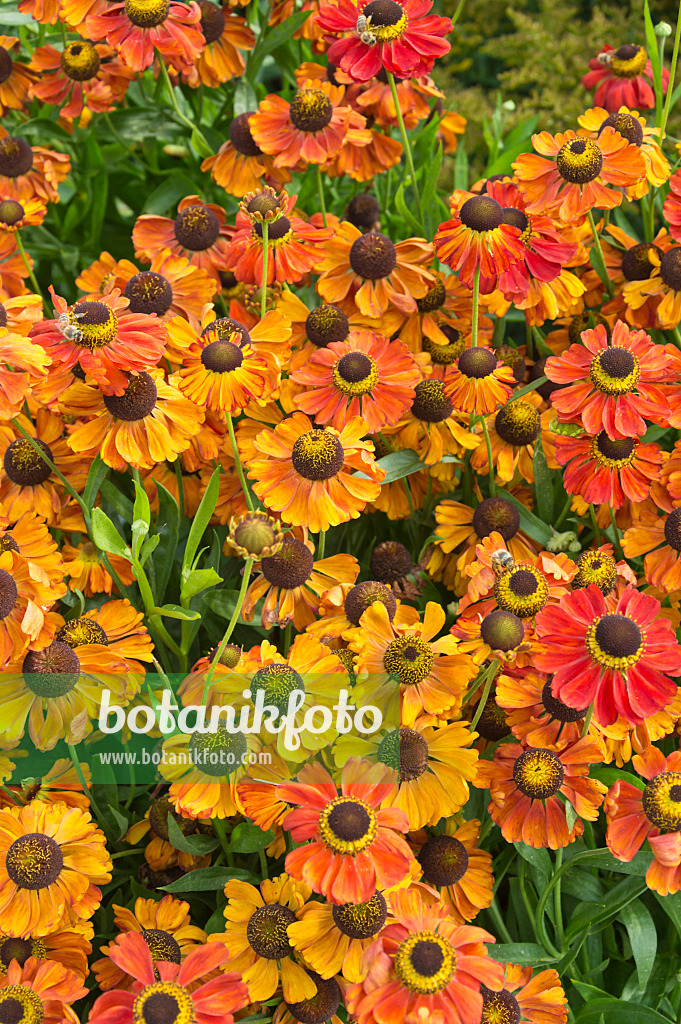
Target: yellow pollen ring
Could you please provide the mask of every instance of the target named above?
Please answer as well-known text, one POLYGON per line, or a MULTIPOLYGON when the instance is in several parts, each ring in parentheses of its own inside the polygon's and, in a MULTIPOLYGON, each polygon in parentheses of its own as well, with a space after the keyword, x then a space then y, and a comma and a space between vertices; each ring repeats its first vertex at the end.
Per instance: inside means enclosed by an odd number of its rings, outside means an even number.
POLYGON ((324 844, 336 853, 353 856, 361 852, 373 843, 376 836, 378 827, 375 813, 367 804, 357 798, 340 796, 329 802, 320 814, 319 825, 319 832, 324 844))
POLYGON ((453 948, 449 942, 432 931, 415 932, 402 942, 397 950, 395 958, 395 972, 402 983, 412 991, 422 994, 433 994, 444 989, 453 977, 456 966, 456 955, 453 948))
POLYGON ((382 26, 373 24, 370 17, 367 20, 367 31, 371 32, 379 43, 387 43, 402 37, 406 31, 408 22, 405 13, 400 18, 398 22, 392 25, 382 26))

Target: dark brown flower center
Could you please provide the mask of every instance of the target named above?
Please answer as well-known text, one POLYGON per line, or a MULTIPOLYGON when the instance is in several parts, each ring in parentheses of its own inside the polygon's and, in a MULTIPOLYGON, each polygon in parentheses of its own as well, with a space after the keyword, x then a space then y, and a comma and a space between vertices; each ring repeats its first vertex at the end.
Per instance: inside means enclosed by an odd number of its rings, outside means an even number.
MULTIPOLYGON (((21 486, 37 486, 47 481, 52 471, 48 463, 44 461, 34 446, 27 438, 21 437, 10 444, 5 452, 3 464, 6 475, 12 482, 21 486)), ((54 461, 50 448, 41 439, 36 439, 38 446, 50 460, 54 461)))
MULTIPOLYGON (((291 223, 288 217, 284 216, 280 216, 274 220, 268 222, 268 241, 278 241, 284 238, 288 234, 291 229, 291 223)), ((253 230, 258 237, 263 237, 263 225, 260 221, 253 224, 253 230)))
POLYGON ((519 209, 511 207, 509 208, 503 208, 502 212, 503 216, 503 223, 508 225, 517 227, 523 233, 528 228, 529 220, 526 214, 519 209))
POLYGON ((495 430, 502 440, 513 446, 531 445, 539 435, 541 421, 537 409, 529 403, 521 401, 516 401, 503 406, 497 413, 495 419, 495 430))
POLYGON ((668 287, 674 291, 681 291, 681 247, 677 247, 670 250, 663 255, 660 264, 660 275, 663 281, 668 287))
POLYGON ((676 551, 681 552, 681 508, 677 508, 670 513, 666 518, 664 525, 664 533, 667 544, 676 551))
POLYGON ((327 304, 323 304, 311 310, 306 320, 305 328, 308 339, 318 347, 325 347, 331 342, 344 341, 349 335, 349 323, 348 318, 342 310, 335 306, 327 304))
POLYGON ((372 361, 362 352, 357 351, 348 353, 341 358, 336 365, 335 370, 345 382, 352 383, 358 383, 365 380, 372 373, 373 367, 372 361))
POLYGON ((640 147, 643 142, 644 136, 643 129, 638 119, 629 113, 623 112, 617 112, 609 115, 600 127, 598 134, 599 136, 606 127, 611 127, 616 131, 630 143, 640 147))
POLYGON ((80 646, 92 644, 108 645, 108 638, 106 633, 98 623, 89 618, 74 618, 65 623, 56 634, 55 639, 64 643, 74 649, 80 646))
POLYGON ((5 570, 0 569, 0 620, 4 620, 14 609, 18 595, 18 590, 15 582, 10 574, 5 570))
POLYGON ((308 133, 315 133, 321 131, 329 125, 333 115, 333 106, 327 95, 321 90, 306 89, 297 91, 291 102, 289 115, 292 124, 301 131, 308 133))
MULTIPOLYGON (((423 313, 427 313, 435 311, 443 306, 447 298, 444 283, 438 278, 423 297, 416 300, 419 311, 423 313)), ((441 331, 445 329, 440 325, 441 331)))
MULTIPOLYGON (((476 725, 476 730, 481 737, 490 742, 495 742, 510 734, 510 729, 507 723, 506 712, 497 702, 494 694, 490 693, 476 725)), ((477 702, 475 707, 471 709, 471 715, 476 713, 479 705, 477 702)))
POLYGON ((387 903, 382 893, 376 892, 366 903, 354 904, 332 905, 332 914, 335 925, 341 933, 353 939, 361 940, 371 938, 379 932, 385 923, 387 915, 387 903))
POLYGON ((504 222, 503 209, 497 201, 488 195, 478 195, 470 198, 462 205, 459 215, 461 223, 473 231, 480 233, 495 230, 504 222))
POLYGON ((275 554, 261 559, 261 570, 268 581, 274 585, 286 589, 294 589, 304 584, 309 578, 313 570, 314 558, 308 547, 302 542, 288 534, 284 538, 281 549, 275 554))
POLYGON ((497 991, 491 990, 482 985, 480 990, 483 997, 483 1006, 480 1024, 520 1024, 522 1013, 516 997, 510 992, 504 989, 497 991))
POLYGON ((127 374, 129 378, 129 383, 123 395, 117 396, 103 396, 103 402, 110 413, 118 419, 126 421, 134 421, 142 419, 151 414, 156 405, 157 399, 157 388, 151 376, 144 371, 137 375, 127 374))
POLYGON ((615 658, 626 658, 636 655, 641 648, 642 638, 641 630, 637 623, 625 615, 617 613, 603 616, 598 623, 595 630, 595 639, 597 644, 607 656, 615 658))
POLYGON ((417 859, 422 866, 424 882, 437 887, 450 886, 459 882, 466 872, 469 860, 467 851, 463 844, 454 837, 439 834, 428 839, 417 855, 417 859))
MULTIPOLYGON (((254 157, 260 155, 262 152, 254 140, 252 136, 248 119, 255 112, 249 111, 239 115, 232 120, 229 129, 229 139, 234 149, 239 153, 247 157, 254 157)), ((204 2, 210 2, 210 0, 204 0, 204 2)))
POLYGON ((0 962, 6 969, 13 960, 16 960, 22 968, 27 959, 37 954, 37 950, 34 954, 34 941, 29 938, 12 937, 10 936, 0 939, 0 962))
POLYGON ((326 822, 333 835, 342 841, 352 843, 363 839, 368 833, 371 823, 371 817, 367 809, 361 802, 352 800, 340 800, 331 810, 327 817, 326 822))
POLYGON ((35 891, 48 887, 56 881, 63 869, 63 855, 60 847, 53 838, 40 832, 23 835, 14 840, 7 851, 6 860, 7 875, 18 888, 35 891))
POLYGON ((169 15, 169 0, 125 0, 125 9, 129 20, 139 28, 153 28, 163 23, 169 15))
POLYGON ((389 586, 379 581, 364 581, 354 586, 348 593, 345 600, 344 608, 347 618, 353 625, 358 626, 362 614, 370 607, 372 603, 378 601, 385 606, 390 622, 394 617, 396 610, 396 600, 389 586))
POLYGON ((428 746, 422 735, 414 729, 403 727, 385 734, 379 745, 377 756, 380 762, 398 771, 400 784, 418 779, 426 771, 428 764, 428 746))
POLYGON ((198 4, 201 12, 201 28, 203 32, 206 44, 207 46, 220 38, 224 31, 226 23, 225 16, 220 6, 207 0, 198 0, 198 4))
POLYGON ((362 12, 367 19, 371 19, 373 25, 381 27, 387 27, 395 25, 399 23, 404 14, 402 6, 394 0, 371 0, 371 2, 364 7, 362 12))
POLYGON ((565 704, 554 696, 551 687, 551 677, 547 680, 542 690, 541 700, 544 707, 551 717, 563 723, 573 723, 584 719, 587 713, 587 708, 581 709, 574 709, 565 704))
POLYGON ((331 479, 339 473, 343 467, 345 460, 345 452, 337 436, 329 431, 315 428, 302 434, 293 445, 291 460, 294 468, 303 478, 314 481, 318 481, 331 479))
POLYGON ((152 929, 143 929, 141 934, 150 950, 152 961, 158 961, 169 962, 180 964, 182 959, 181 949, 176 939, 166 931, 154 928, 152 929))
POLYGON ((631 438, 612 439, 603 431, 597 436, 596 446, 601 455, 606 459, 617 462, 628 460, 634 451, 636 446, 635 440, 631 438))
POLYGON ((374 227, 380 219, 380 205, 376 197, 368 193, 360 193, 351 200, 347 207, 345 215, 345 219, 361 230, 366 231, 374 227))
POLYGON ((622 258, 622 272, 627 281, 647 280, 652 274, 654 266, 650 258, 650 253, 655 252, 660 261, 663 254, 661 249, 651 243, 641 241, 624 252, 622 258))
POLYGON ((11 199, 5 199, 0 202, 0 223, 4 224, 8 226, 13 226, 19 223, 25 215, 24 207, 18 201, 11 199))
POLYGON ((13 62, 7 49, 3 47, 0 47, 0 84, 4 83, 11 76, 13 69, 13 62))
POLYGON ((97 76, 100 68, 100 58, 95 46, 90 42, 83 39, 67 44, 61 56, 61 65, 62 69, 68 77, 77 82, 87 81, 97 76))
POLYGON ((587 309, 573 317, 568 326, 568 335, 569 339, 572 344, 578 343, 581 339, 581 333, 590 326, 590 321, 595 325, 604 325, 608 341, 610 341, 611 335, 611 329, 609 324, 603 315, 596 311, 587 309))
MULTIPOLYGON (((284 1003, 293 1018, 301 1024, 324 1024, 335 1016, 340 1004, 341 992, 338 984, 334 978, 323 979, 315 973, 308 970, 307 972, 317 985, 317 992, 312 998, 296 1003, 284 1003)), ((385 2, 385 0, 377 0, 377 2, 385 2)))
POLYGON ((415 569, 410 553, 404 545, 395 541, 383 541, 373 549, 370 561, 370 570, 373 577, 381 582, 392 584, 410 574, 415 569))
POLYGON ((56 640, 40 652, 29 651, 22 664, 22 673, 27 687, 36 695, 48 699, 55 699, 66 695, 77 685, 80 673, 80 662, 72 648, 62 641, 56 640))
POLYGON ((296 921, 295 913, 289 908, 280 904, 273 904, 260 907, 255 911, 248 922, 246 932, 248 941, 255 954, 268 960, 279 960, 289 955, 292 951, 287 932, 287 927, 296 921))
MULTIPOLYGON (((364 279, 375 280, 386 278, 390 275, 397 265, 397 256, 394 244, 387 236, 378 232, 369 232, 354 241, 350 251, 349 258, 350 265, 355 274, 364 279)), ((394 0, 380 0, 391 4, 394 0)))
POLYGON ((598 551, 584 551, 576 560, 577 571, 572 579, 571 584, 573 589, 581 589, 593 584, 597 585, 606 597, 615 589, 617 578, 617 572, 615 560, 608 554, 598 551))
POLYGON ((175 238, 182 247, 192 251, 202 251, 212 247, 219 237, 220 225, 217 217, 213 211, 202 205, 192 205, 179 212, 175 220, 174 227, 175 238))
POLYGON ((515 762, 513 770, 513 779, 520 792, 531 799, 548 799, 558 792, 564 781, 564 770, 560 759, 552 752, 543 748, 532 748, 522 753, 515 762))
POLYGON ((621 347, 609 347, 600 353, 599 359, 601 368, 611 377, 617 379, 621 379, 627 377, 634 370, 636 363, 634 357, 630 351, 621 347))
POLYGON ((564 143, 560 149, 556 158, 558 171, 565 181, 575 184, 585 184, 596 179, 601 172, 603 161, 601 150, 593 140, 589 139, 577 138, 564 143))
POLYGON ((229 341, 214 341, 201 351, 201 362, 206 369, 215 373, 227 373, 235 370, 243 363, 243 352, 239 346, 229 341))
POLYGON ((518 531, 520 524, 519 512, 515 506, 505 498, 497 497, 490 497, 480 502, 474 511, 472 525, 479 539, 484 539, 493 532, 499 532, 503 539, 508 542, 518 531))
POLYGON ((30 171, 33 165, 33 152, 29 144, 21 138, 7 136, 0 140, 0 175, 13 178, 26 174, 30 171))
POLYGON ((145 271, 133 276, 125 286, 124 294, 130 301, 129 312, 149 314, 154 313, 161 316, 167 312, 173 302, 173 290, 168 280, 162 274, 152 271, 145 271))
POLYGON ((250 342, 250 335, 246 328, 237 321, 227 317, 223 317, 213 321, 204 328, 201 333, 201 337, 205 337, 210 334, 216 334, 219 340, 231 341, 242 346, 250 342), (239 335, 236 338, 232 335, 239 335))
POLYGON ((459 357, 458 362, 458 368, 461 373, 471 379, 482 379, 492 374, 495 370, 497 366, 497 357, 495 353, 488 349, 481 347, 472 347, 464 350, 459 357))
POLYGON ((453 411, 453 404, 444 392, 444 382, 436 379, 427 379, 417 384, 411 411, 415 418, 425 422, 435 423, 443 421, 449 417, 453 411))

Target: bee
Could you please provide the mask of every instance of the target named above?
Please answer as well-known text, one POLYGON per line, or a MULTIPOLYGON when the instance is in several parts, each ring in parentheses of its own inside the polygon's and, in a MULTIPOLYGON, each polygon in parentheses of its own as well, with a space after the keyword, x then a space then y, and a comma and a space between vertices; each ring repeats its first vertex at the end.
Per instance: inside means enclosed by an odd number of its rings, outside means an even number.
MULTIPOLYGON (((57 323, 58 329, 66 340, 78 343, 82 342, 84 337, 82 332, 78 326, 73 324, 69 320, 68 313, 65 312, 60 314, 57 323)), ((78 313, 73 315, 77 318, 83 317, 86 313, 78 313)))
POLYGON ((496 576, 499 576, 513 568, 515 564, 513 557, 508 550, 502 548, 494 551, 491 557, 492 568, 496 576))
POLYGON ((370 22, 365 15, 361 14, 357 20, 356 31, 361 41, 365 44, 371 46, 375 45, 377 41, 376 37, 370 29, 370 22))
POLYGON ((612 52, 608 51, 605 51, 598 54, 597 59, 600 64, 606 66, 612 63, 612 52))

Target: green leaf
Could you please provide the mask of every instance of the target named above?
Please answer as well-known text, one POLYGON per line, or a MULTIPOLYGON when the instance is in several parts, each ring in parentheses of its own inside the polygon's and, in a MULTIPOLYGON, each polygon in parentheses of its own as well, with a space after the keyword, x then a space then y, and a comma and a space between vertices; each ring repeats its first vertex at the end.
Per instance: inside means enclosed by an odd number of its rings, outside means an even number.
POLYGON ((285 43, 301 28, 312 12, 308 10, 294 12, 281 23, 273 28, 261 33, 255 48, 249 56, 247 67, 247 74, 252 83, 265 56, 285 43))
POLYGON ((200 618, 200 612, 183 608, 175 604, 166 604, 160 607, 153 607, 151 615, 159 615, 163 617, 188 621, 193 621, 200 618))
POLYGON ((487 177, 498 174, 512 174, 512 164, 520 155, 527 152, 529 147, 527 141, 522 141, 509 146, 504 142, 504 151, 493 161, 487 166, 485 174, 487 177))
POLYGON ((659 46, 650 12, 648 0, 644 0, 644 20, 647 52, 652 66, 656 107, 656 114, 655 123, 660 125, 663 103, 661 67, 658 45, 659 46))
POLYGON ((590 775, 602 782, 609 787, 613 785, 618 781, 626 781, 642 791, 645 789, 645 781, 638 776, 632 774, 624 771, 622 769, 606 765, 595 765, 590 771, 590 775))
POLYGON ((665 896, 661 896, 657 893, 653 893, 658 903, 673 923, 679 935, 681 936, 681 892, 677 892, 665 896))
POLYGON ((244 74, 237 82, 234 93, 233 108, 233 115, 236 117, 242 114, 254 111, 258 105, 257 97, 251 83, 244 74))
POLYGON ((135 494, 135 499, 133 507, 133 521, 140 520, 149 528, 151 519, 151 513, 149 500, 145 490, 136 480, 134 480, 135 494))
POLYGON ((90 467, 85 487, 82 495, 85 506, 89 509, 93 509, 97 495, 102 484, 109 472, 109 467, 103 462, 99 453, 97 453, 90 467))
POLYGON ((670 1024, 669 1019, 649 1007, 627 1001, 611 998, 590 1000, 576 1017, 576 1024, 600 1024, 601 1020, 606 1024, 661 1024, 670 1024))
POLYGON ((607 289, 609 285, 609 279, 603 256, 595 244, 591 248, 589 256, 589 260, 593 268, 596 272, 601 281, 607 289))
POLYGON ((167 818, 168 830, 168 838, 171 845, 176 849, 189 854, 201 856, 211 852, 219 846, 219 842, 214 838, 203 834, 191 835, 184 835, 173 815, 169 813, 167 818))
POLYGON ((188 537, 182 564, 182 578, 184 582, 191 570, 198 547, 216 507, 219 491, 219 476, 220 470, 216 469, 212 475, 195 516, 188 537))
POLYGON ((223 578, 212 568, 194 570, 190 573, 182 587, 180 598, 182 602, 188 601, 193 597, 212 586, 223 582, 223 578))
POLYGON ((536 505, 539 515, 544 522, 551 523, 553 519, 554 504, 553 495, 553 476, 548 467, 540 436, 536 441, 533 459, 533 465, 535 480, 536 505))
POLYGON ((657 950, 657 931, 652 917, 649 911, 639 900, 622 908, 619 915, 627 930, 637 970, 640 991, 644 992, 653 969, 657 950))
POLYGON ((537 389, 538 387, 547 382, 548 378, 543 376, 531 382, 514 392, 510 399, 508 404, 522 398, 527 394, 537 389))
POLYGON ((91 527, 92 539, 99 550, 119 555, 130 559, 130 552, 124 540, 120 535, 112 521, 100 508, 94 508, 92 514, 92 523, 91 527))
POLYGON ((214 155, 212 148, 208 144, 201 131, 195 126, 192 131, 190 139, 192 147, 198 156, 205 158, 210 157, 214 155))
POLYGON ((497 493, 510 501, 518 509, 520 520, 520 529, 530 536, 544 547, 551 538, 552 534, 550 527, 531 512, 513 495, 497 488, 497 493))
POLYGON ((176 499, 162 484, 154 480, 157 490, 159 507, 155 523, 156 534, 161 538, 153 559, 155 578, 155 599, 160 602, 164 598, 176 554, 179 534, 180 518, 180 512, 176 499))
POLYGON ((275 838, 273 830, 264 830, 250 822, 244 821, 237 824, 231 834, 229 848, 236 853, 253 853, 265 849, 275 838))
POLYGON ((120 516, 126 523, 131 524, 134 518, 133 511, 133 504, 119 489, 111 479, 105 479, 100 486, 100 491, 103 497, 120 516))
POLYGON ((397 211, 409 226, 411 230, 415 231, 418 236, 422 235, 423 227, 418 220, 409 209, 404 197, 404 184, 402 183, 395 194, 394 200, 397 211))
POLYGON ((165 214, 175 206, 178 200, 186 195, 195 193, 196 185, 189 177, 181 173, 174 173, 162 181, 162 183, 147 196, 143 208, 143 213, 161 215, 165 214))
POLYGON ((468 179, 469 173, 468 160, 465 145, 463 140, 459 140, 457 146, 455 157, 454 178, 454 189, 468 190, 468 179))
POLYGON ((594 928, 598 924, 605 922, 621 913, 625 907, 639 897, 646 888, 646 884, 637 877, 622 880, 603 897, 598 910, 599 903, 591 903, 588 908, 582 911, 577 911, 572 917, 565 934, 568 945, 586 927, 594 928))
POLYGON ((116 837, 116 841, 122 840, 130 827, 128 819, 116 809, 116 808, 109 804, 108 807, 108 812, 115 823, 118 831, 116 837))
POLYGON ((543 849, 535 849, 521 842, 516 842, 514 845, 519 854, 525 861, 531 865, 540 893, 549 880, 551 876, 553 868, 551 860, 547 850, 543 849))
POLYGON ((529 965, 552 964, 556 962, 555 958, 550 957, 542 946, 532 943, 509 943, 507 944, 496 944, 490 948, 490 953, 496 961, 504 963, 516 963, 522 965, 529 965))
POLYGON ((228 867, 208 867, 190 872, 166 886, 160 887, 162 891, 173 893, 185 893, 222 890, 227 882, 234 879, 248 881, 252 879, 251 873, 243 869, 228 867))

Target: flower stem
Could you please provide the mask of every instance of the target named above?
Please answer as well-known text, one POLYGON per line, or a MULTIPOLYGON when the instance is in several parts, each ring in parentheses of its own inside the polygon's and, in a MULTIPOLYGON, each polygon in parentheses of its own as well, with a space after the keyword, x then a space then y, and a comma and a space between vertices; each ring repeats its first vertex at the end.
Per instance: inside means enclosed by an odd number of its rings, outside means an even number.
POLYGON ((584 723, 581 734, 582 738, 588 735, 594 710, 594 706, 592 703, 589 707, 584 723))
POLYGON ((327 217, 321 172, 320 165, 316 163, 315 170, 316 178, 320 207, 322 214, 323 222, 325 229, 327 226, 327 217))
POLYGON ((599 547, 602 545, 602 538, 598 524, 593 504, 590 504, 589 507, 590 512, 590 516, 595 536, 599 547))
POLYGON ((79 781, 83 790, 84 794, 88 799, 100 825, 102 821, 102 814, 93 795, 92 788, 87 785, 77 753, 76 748, 71 744, 67 744, 69 754, 79 781))
POLYGON ((622 560, 624 556, 621 544, 619 529, 617 525, 615 512, 612 507, 609 507, 609 511, 615 539, 614 544, 618 560, 622 560))
POLYGON ((318 544, 317 557, 318 560, 323 560, 325 553, 326 531, 322 530, 318 536, 319 540, 318 544))
POLYGON ((268 262, 269 250, 269 226, 267 220, 262 220, 263 257, 261 291, 261 320, 266 316, 267 297, 268 262))
POLYGON ((20 232, 18 230, 15 235, 17 247, 28 272, 29 278, 35 293, 41 298, 47 319, 50 317, 50 309, 43 295, 26 252, 23 245, 20 232))
POLYGON ((401 110, 394 77, 390 72, 386 72, 394 103, 405 155, 407 164, 409 170, 419 221, 423 225, 423 216, 412 152, 405 126, 401 110))
POLYGON ((491 662, 486 674, 483 693, 478 705, 476 712, 470 724, 470 731, 473 732, 485 709, 496 673, 499 662, 495 657, 491 662))
POLYGON ((480 417, 487 451, 488 461, 488 475, 490 495, 493 498, 496 494, 496 486, 494 478, 494 469, 491 443, 485 416, 480 417))
POLYGON ((156 51, 157 60, 160 71, 175 113, 179 120, 187 126, 196 137, 198 141, 201 141, 208 152, 212 151, 210 146, 205 137, 196 124, 187 117, 182 111, 179 106, 173 85, 170 80, 166 66, 160 53, 156 51))
POLYGON ((472 347, 477 347, 478 341, 479 304, 480 265, 478 265, 475 270, 473 284, 472 309, 471 340, 472 347))
MULTIPOLYGON (((561 880, 559 877, 554 889, 554 904, 555 932, 556 942, 559 949, 562 949, 564 942, 561 893, 561 880)), ((556 852, 555 863, 556 871, 559 871, 562 865, 563 855, 563 849, 559 848, 556 852)))
MULTIPOLYGON (((589 209, 587 215, 595 245, 598 255, 603 274, 603 282, 606 286, 610 299, 614 298, 614 292, 612 282, 609 277, 605 264, 600 238, 597 232, 594 221, 592 211, 589 209)), ((601 276, 599 271, 599 277, 601 276)))
POLYGON ((673 91, 681 37, 681 3, 680 3, 677 17, 676 30, 671 62, 669 80, 665 103, 660 128, 659 145, 663 146, 664 135, 670 109, 673 91))
POLYGON ((205 706, 207 698, 216 668, 230 639, 240 615, 246 596, 254 559, 248 557, 245 561, 241 586, 233 614, 218 647, 207 674, 202 695, 202 705, 205 706))
POLYGON ((236 441, 233 423, 231 415, 228 411, 226 415, 228 430, 237 472, 248 510, 253 511, 254 505, 243 470, 236 441))

